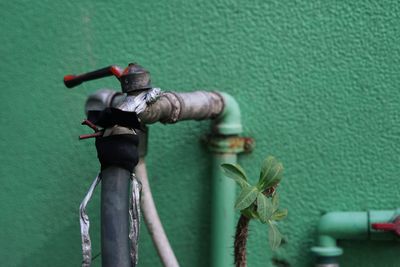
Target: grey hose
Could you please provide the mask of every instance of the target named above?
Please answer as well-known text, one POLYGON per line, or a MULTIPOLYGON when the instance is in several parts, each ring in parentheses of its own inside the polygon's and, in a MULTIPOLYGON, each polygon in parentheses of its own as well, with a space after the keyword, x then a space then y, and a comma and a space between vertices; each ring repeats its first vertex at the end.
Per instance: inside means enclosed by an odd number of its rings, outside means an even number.
POLYGON ((135 172, 142 185, 142 191, 141 202, 143 214, 147 227, 162 263, 166 267, 179 267, 179 265, 167 237, 162 225, 158 214, 155 205, 150 188, 145 161, 144 158, 140 158, 139 162, 136 167, 135 172))

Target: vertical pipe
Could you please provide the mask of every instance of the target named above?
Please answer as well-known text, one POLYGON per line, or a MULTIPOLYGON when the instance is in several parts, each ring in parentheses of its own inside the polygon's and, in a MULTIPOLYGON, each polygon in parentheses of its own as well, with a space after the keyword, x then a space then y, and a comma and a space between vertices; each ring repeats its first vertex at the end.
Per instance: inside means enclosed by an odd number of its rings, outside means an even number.
POLYGON ((129 186, 131 174, 128 170, 116 166, 112 166, 105 169, 101 172, 102 181, 101 192, 101 236, 102 258, 102 267, 131 267, 129 243, 129 186))
POLYGON ((224 106, 223 110, 220 114, 214 121, 212 127, 212 144, 209 148, 213 154, 212 179, 212 202, 211 249, 211 267, 223 267, 234 266, 233 248, 235 231, 235 212, 234 208, 236 188, 234 181, 226 177, 222 171, 221 164, 226 163, 236 164, 237 160, 237 156, 242 150, 235 150, 229 140, 230 138, 238 135, 242 132, 241 115, 239 106, 235 99, 228 94, 219 92, 219 95, 222 97, 224 106))
POLYGON ((233 256, 232 258, 235 229, 235 225, 234 221, 235 215, 234 211, 235 193, 235 184, 233 180, 225 177, 222 171, 221 164, 226 163, 236 163, 237 159, 237 154, 233 153, 223 153, 213 152, 213 163, 212 170, 213 174, 212 179, 212 197, 213 203, 212 203, 211 242, 211 267, 220 267, 233 266, 233 256))

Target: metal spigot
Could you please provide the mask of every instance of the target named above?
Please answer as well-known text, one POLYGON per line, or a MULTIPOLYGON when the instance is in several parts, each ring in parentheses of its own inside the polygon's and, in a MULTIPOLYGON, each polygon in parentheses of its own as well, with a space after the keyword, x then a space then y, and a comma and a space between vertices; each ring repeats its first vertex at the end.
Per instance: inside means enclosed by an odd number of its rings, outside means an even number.
POLYGON ((102 78, 110 76, 114 76, 120 81, 122 92, 127 93, 131 93, 137 91, 148 90, 152 88, 151 85, 150 72, 138 64, 136 63, 130 63, 123 71, 121 67, 114 65, 112 65, 104 68, 78 75, 68 75, 64 76, 64 83, 68 88, 72 88, 79 85, 84 82, 88 81, 102 78))

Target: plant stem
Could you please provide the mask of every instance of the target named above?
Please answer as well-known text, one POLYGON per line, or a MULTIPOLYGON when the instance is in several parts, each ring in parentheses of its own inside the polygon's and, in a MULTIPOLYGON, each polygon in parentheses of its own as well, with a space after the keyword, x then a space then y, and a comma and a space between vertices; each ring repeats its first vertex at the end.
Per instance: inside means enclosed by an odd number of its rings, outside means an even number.
POLYGON ((250 218, 246 217, 245 215, 241 215, 239 219, 237 224, 235 237, 234 248, 234 253, 235 263, 236 267, 247 267, 246 251, 246 247, 248 235, 248 230, 250 218))

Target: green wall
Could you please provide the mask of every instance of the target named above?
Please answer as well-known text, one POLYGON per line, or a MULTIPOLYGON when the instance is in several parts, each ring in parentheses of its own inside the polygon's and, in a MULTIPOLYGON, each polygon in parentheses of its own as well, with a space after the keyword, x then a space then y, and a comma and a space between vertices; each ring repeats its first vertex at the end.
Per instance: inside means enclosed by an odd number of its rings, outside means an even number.
MULTIPOLYGON (((400 76, 400 4, 396 1, 168 1, 86 1, 0 1, 0 97, 0 163, 0 266, 79 266, 81 259, 78 214, 78 206, 98 169, 93 140, 78 141, 77 136, 90 130, 80 125, 86 96, 97 89, 105 87, 118 89, 118 82, 111 78, 85 84, 74 90, 64 89, 62 82, 63 75, 91 70, 113 64, 125 65, 135 60, 151 71, 154 85, 166 90, 190 91, 194 89, 215 89, 227 92, 236 97, 242 109, 245 135, 257 139, 257 148, 251 155, 241 156, 241 162, 255 178, 264 155, 273 154, 285 164, 285 179, 280 187, 282 206, 289 207, 289 218, 280 226, 288 241, 276 254, 268 248, 266 227, 251 223, 249 266, 288 266, 271 263, 277 259, 287 262, 293 267, 311 266, 312 259, 309 249, 314 243, 316 225, 322 212, 399 208, 399 198, 400 76)), ((174 125, 152 125, 148 161, 153 191, 161 217, 182 266, 207 266, 209 262, 210 198, 210 156, 199 140, 208 130, 209 122, 184 122, 174 125)), ((342 266, 399 266, 399 245, 388 242, 340 242, 346 253, 341 259, 342 266)), ((143 230, 140 247, 140 266, 161 266, 148 236, 143 230)), ((89 208, 92 224, 93 254, 99 253, 99 194, 98 190, 89 208)), ((101 266, 98 258, 93 266, 101 266)))

